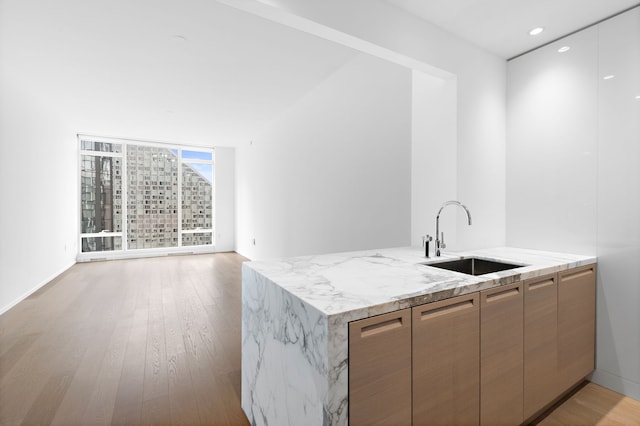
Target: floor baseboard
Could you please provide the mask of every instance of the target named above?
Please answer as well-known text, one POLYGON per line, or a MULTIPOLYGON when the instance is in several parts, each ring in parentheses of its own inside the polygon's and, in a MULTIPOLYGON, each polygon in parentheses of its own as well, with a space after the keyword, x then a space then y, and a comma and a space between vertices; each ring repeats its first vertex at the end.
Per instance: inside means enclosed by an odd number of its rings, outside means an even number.
POLYGON ((0 316, 6 312, 22 301, 24 300, 44 286, 58 277, 64 273, 77 263, 74 261, 69 264, 57 272, 51 275, 43 280, 31 289, 11 302, 4 306, 0 307, 0 316))

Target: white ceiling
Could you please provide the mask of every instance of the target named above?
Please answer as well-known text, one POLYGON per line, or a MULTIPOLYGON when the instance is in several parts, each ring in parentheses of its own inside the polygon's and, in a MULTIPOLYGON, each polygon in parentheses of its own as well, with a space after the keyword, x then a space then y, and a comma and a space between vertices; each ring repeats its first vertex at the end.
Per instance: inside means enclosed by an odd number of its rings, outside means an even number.
POLYGON ((61 115, 72 118, 78 131, 102 135, 176 140, 185 143, 206 143, 225 146, 247 140, 357 55, 354 50, 209 0, 174 0, 154 1, 104 0, 87 2, 82 0, 31 0, 8 2, 0 7, 0 69, 10 86, 22 92, 22 99, 36 99, 39 105, 49 104, 61 115))
POLYGON ((458 36, 463 39, 506 59, 510 58, 568 34, 629 8, 640 4, 637 0, 385 0, 405 10, 458 36), (545 27, 544 33, 534 37, 527 32, 534 27, 545 27))
MULTIPOLYGON (((0 70, 8 84, 22 92, 22 99, 37 99, 41 104, 48 103, 57 111, 69 111, 78 130, 105 135, 156 138, 156 133, 186 142, 202 142, 224 145, 245 141, 357 55, 354 50, 209 0, 177 0, 151 1, 105 0, 88 2, 80 0, 30 0, 1 3, 0 26, 0 70), (104 126, 105 122, 118 123, 112 127, 104 126)), ((636 4, 636 0, 385 0, 503 57, 508 58, 636 4), (527 35, 527 30, 540 24, 548 29, 535 39, 527 35)))

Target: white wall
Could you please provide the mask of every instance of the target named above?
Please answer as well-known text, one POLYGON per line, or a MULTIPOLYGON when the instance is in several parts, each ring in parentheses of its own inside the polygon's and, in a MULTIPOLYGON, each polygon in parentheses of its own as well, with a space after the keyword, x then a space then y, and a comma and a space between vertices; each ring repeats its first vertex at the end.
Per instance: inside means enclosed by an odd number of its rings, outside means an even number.
POLYGON ((282 115, 267 130, 237 150, 237 250, 251 259, 321 253, 381 247, 409 245, 410 234, 411 124, 411 70, 362 54, 354 58, 282 115))
POLYGON ((597 350, 593 381, 640 400, 640 278, 640 226, 637 219, 640 206, 640 100, 635 97, 640 95, 640 7, 512 61, 509 65, 508 95, 507 244, 518 246, 598 255, 597 308, 597 350), (561 55, 556 50, 565 45, 572 48, 561 55), (611 79, 603 80, 606 75, 616 75, 611 79))
POLYGON ((430 186, 422 191, 417 187, 413 190, 412 201, 420 218, 413 218, 411 242, 418 245, 420 235, 435 233, 435 216, 438 209, 431 211, 433 205, 439 206, 445 201, 442 197, 459 199, 469 207, 473 215, 474 224, 471 228, 466 225, 463 212, 457 212, 457 233, 448 226, 448 244, 453 250, 505 245, 505 111, 506 65, 504 60, 470 44, 386 2, 378 0, 354 0, 347 2, 336 0, 319 1, 311 0, 218 0, 224 3, 309 32, 417 69, 432 70, 437 77, 454 76, 456 84, 456 156, 446 155, 418 160, 421 165, 439 162, 431 167, 437 170, 457 170, 455 194, 445 194, 437 188, 450 185, 436 174, 430 186))
POLYGON ((77 155, 76 140, 72 129, 63 121, 54 104, 42 102, 27 91, 3 78, 0 84, 0 141, 2 153, 0 157, 0 192, 2 199, 0 215, 0 314, 4 311, 72 265, 75 259, 77 247, 76 239, 78 226, 77 215, 78 208, 68 208, 77 205, 77 155))
POLYGON ((223 147, 217 147, 215 151, 214 180, 215 196, 214 213, 215 243, 216 251, 222 252, 235 250, 235 220, 236 212, 235 207, 236 203, 235 196, 236 192, 235 183, 235 148, 223 147))
MULTIPOLYGON (((458 178, 456 132, 457 125, 456 118, 457 113, 456 92, 457 83, 455 79, 443 79, 415 70, 412 75, 412 166, 411 189, 412 209, 411 216, 412 222, 411 229, 418 232, 412 232, 412 246, 422 245, 422 236, 429 234, 433 239, 429 246, 432 253, 435 249, 435 217, 443 202, 457 198, 457 188, 458 178)), ((446 233, 445 242, 456 241, 456 220, 457 208, 449 207, 452 211, 442 214, 440 222, 442 231, 446 233)), ((455 244, 447 247, 450 251, 455 244)))

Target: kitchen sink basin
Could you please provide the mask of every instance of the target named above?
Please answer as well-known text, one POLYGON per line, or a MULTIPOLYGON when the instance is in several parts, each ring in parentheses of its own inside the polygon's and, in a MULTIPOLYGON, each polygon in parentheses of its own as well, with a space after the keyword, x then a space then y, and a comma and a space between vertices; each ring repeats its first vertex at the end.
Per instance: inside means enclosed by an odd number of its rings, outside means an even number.
POLYGON ((425 263, 424 265, 458 272, 476 276, 522 267, 526 265, 519 265, 484 259, 472 257, 465 258, 456 260, 434 263, 425 263))

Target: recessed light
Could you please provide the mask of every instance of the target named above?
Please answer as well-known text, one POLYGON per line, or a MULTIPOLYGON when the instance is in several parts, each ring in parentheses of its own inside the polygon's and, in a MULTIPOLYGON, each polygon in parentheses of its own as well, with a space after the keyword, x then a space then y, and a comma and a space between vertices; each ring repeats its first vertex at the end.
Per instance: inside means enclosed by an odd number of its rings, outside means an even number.
POLYGON ((571 49, 570 46, 563 46, 558 49, 559 54, 560 53, 563 53, 569 51, 571 49))
POLYGON ((636 95, 635 98, 636 99, 640 100, 640 95, 636 95))
POLYGON ((605 80, 609 80, 614 78, 616 76, 614 75, 607 75, 602 78, 605 80))
POLYGON ((542 27, 538 27, 534 28, 529 31, 529 35, 530 35, 534 36, 539 34, 543 32, 544 28, 542 27))

